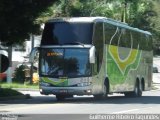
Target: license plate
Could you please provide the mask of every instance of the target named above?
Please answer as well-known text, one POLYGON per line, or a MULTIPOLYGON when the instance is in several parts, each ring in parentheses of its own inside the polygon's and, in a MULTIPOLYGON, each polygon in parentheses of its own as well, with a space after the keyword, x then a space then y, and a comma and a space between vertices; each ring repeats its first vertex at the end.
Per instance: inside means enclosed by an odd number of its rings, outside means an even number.
POLYGON ((65 90, 59 90, 60 93, 67 93, 69 91, 65 90))

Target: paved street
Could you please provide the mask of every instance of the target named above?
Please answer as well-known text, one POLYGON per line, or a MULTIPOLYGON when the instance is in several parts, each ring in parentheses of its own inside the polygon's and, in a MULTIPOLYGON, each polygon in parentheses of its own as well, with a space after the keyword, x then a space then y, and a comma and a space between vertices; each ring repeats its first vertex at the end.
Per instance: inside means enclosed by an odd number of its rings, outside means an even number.
POLYGON ((23 91, 23 93, 32 95, 32 99, 20 100, 16 100, 12 101, 12 100, 6 102, 2 101, 0 103, 0 113, 4 113, 25 114, 83 114, 112 113, 112 114, 123 113, 160 113, 160 90, 158 89, 156 90, 148 91, 144 92, 142 97, 140 98, 127 98, 123 96, 125 95, 118 94, 110 95, 108 99, 104 100, 96 100, 91 96, 76 96, 73 98, 67 99, 64 101, 58 102, 55 97, 56 96, 50 95, 52 96, 44 96, 40 95, 38 91, 23 91))

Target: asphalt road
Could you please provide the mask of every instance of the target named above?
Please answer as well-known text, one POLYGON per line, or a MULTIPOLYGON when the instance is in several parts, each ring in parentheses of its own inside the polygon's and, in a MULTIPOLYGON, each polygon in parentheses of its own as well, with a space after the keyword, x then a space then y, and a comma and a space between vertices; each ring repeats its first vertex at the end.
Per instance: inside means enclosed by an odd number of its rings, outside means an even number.
MULTIPOLYGON (((60 102, 56 100, 55 96, 51 95, 52 96, 44 96, 40 95, 38 91, 23 91, 23 93, 27 94, 31 94, 32 98, 31 99, 19 100, 12 100, 0 102, 0 113, 3 114, 23 114, 22 118, 24 118, 28 119, 29 115, 28 114, 38 114, 38 116, 36 115, 37 119, 45 119, 43 114, 47 114, 47 118, 48 117, 50 116, 48 114, 52 115, 50 117, 52 118, 54 113, 54 115, 59 114, 64 114, 67 116, 68 114, 136 114, 148 114, 148 113, 152 114, 156 114, 156 113, 160 114, 160 89, 156 89, 158 90, 155 90, 143 92, 143 96, 139 98, 127 98, 120 94, 116 94, 110 95, 107 99, 103 100, 96 100, 91 96, 76 96, 73 98, 67 99, 64 101, 60 102), (39 116, 40 114, 41 116, 40 118, 39 116)), ((63 116, 60 115, 58 116, 53 117, 57 119, 54 120, 62 120, 63 117, 67 120, 67 118, 63 116)), ((78 120, 77 116, 73 115, 72 115, 72 119, 76 119, 78 120)), ((88 116, 82 116, 84 117, 88 119, 88 116)))

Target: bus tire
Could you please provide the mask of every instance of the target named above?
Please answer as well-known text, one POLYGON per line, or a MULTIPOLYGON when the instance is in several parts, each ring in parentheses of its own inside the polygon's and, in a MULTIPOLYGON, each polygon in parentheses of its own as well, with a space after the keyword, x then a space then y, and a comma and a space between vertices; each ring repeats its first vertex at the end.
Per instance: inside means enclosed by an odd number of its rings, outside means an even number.
POLYGON ((125 95, 127 97, 141 97, 142 95, 142 84, 140 84, 139 80, 137 80, 135 86, 134 91, 132 92, 126 92, 125 95))
POLYGON ((142 91, 145 91, 145 85, 144 78, 142 78, 141 83, 142 91))
POLYGON ((103 89, 103 91, 106 91, 102 94, 100 94, 94 95, 95 100, 96 99, 104 99, 108 97, 108 85, 106 84, 104 84, 103 89))
POLYGON ((104 88, 103 88, 105 92, 104 91, 103 97, 106 98, 108 97, 108 88, 109 90, 108 84, 104 84, 104 88))
POLYGON ((140 82, 138 81, 140 80, 137 80, 134 91, 133 92, 133 96, 136 97, 141 97, 142 95, 142 87, 140 82))
POLYGON ((63 101, 65 98, 65 96, 61 95, 56 95, 56 99, 59 101, 63 101))

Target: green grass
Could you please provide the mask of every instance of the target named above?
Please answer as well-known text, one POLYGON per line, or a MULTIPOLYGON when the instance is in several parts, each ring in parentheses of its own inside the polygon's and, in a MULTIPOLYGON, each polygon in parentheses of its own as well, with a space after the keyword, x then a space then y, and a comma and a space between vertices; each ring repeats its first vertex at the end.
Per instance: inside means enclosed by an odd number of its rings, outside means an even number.
POLYGON ((23 95, 23 94, 15 90, 8 88, 0 88, 0 97, 5 97, 18 96, 23 95))
POLYGON ((34 85, 27 84, 13 83, 0 83, 0 87, 3 88, 25 88, 38 89, 40 87, 36 84, 37 85, 33 84, 34 85))

